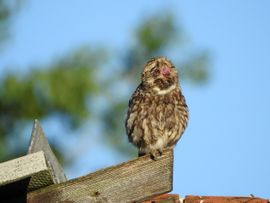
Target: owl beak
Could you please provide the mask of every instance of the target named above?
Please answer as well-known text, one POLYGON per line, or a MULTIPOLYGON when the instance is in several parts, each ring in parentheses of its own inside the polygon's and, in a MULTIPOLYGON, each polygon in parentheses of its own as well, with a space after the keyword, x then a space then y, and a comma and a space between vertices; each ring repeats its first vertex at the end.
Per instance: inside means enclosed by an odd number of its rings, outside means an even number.
POLYGON ((166 77, 170 76, 171 71, 170 70, 168 66, 164 65, 161 70, 162 75, 166 77))

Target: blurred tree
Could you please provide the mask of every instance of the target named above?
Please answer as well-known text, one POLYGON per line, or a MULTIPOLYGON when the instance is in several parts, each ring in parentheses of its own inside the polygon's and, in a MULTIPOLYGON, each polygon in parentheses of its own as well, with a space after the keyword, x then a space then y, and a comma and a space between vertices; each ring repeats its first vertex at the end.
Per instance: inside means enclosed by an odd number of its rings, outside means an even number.
POLYGON ((6 145, 8 136, 13 138, 14 130, 18 124, 21 129, 28 121, 32 123, 34 118, 42 119, 50 116, 59 117, 69 126, 74 129, 84 120, 88 118, 89 114, 87 102, 91 100, 91 96, 99 90, 94 76, 96 68, 101 63, 102 57, 102 51, 95 50, 95 52, 85 48, 82 48, 67 56, 44 68, 35 67, 34 70, 24 75, 19 75, 16 73, 9 74, 4 77, 0 83, 0 136, 1 142, 0 161, 22 153, 26 146, 21 146, 18 141, 16 148, 14 146, 15 151, 11 151, 7 149, 8 145, 6 145))
POLYGON ((9 26, 11 22, 12 19, 20 7, 22 3, 23 0, 0 0, 0 52, 9 36, 9 26))
MULTIPOLYGON (((134 41, 136 43, 127 46, 124 56, 117 56, 118 62, 122 68, 115 69, 113 74, 103 74, 110 69, 101 67, 110 65, 110 61, 106 62, 106 51, 103 49, 91 49, 86 47, 78 49, 51 64, 39 67, 35 67, 32 71, 20 76, 16 73, 10 73, 1 78, 0 85, 0 161, 6 160, 22 153, 24 149, 19 142, 15 142, 19 135, 15 133, 17 128, 22 129, 36 118, 41 119, 55 117, 59 117, 72 129, 79 127, 82 123, 91 117, 95 117, 103 126, 102 135, 107 144, 122 154, 129 155, 134 154, 135 150, 128 143, 125 135, 124 122, 125 113, 130 95, 137 85, 139 78, 139 73, 142 71, 143 65, 151 56, 158 55, 170 55, 172 50, 181 56, 182 62, 177 64, 182 68, 181 75, 195 83, 208 81, 208 56, 204 51, 196 54, 188 54, 182 51, 184 35, 182 29, 178 26, 174 16, 168 12, 163 15, 154 15, 142 21, 135 30, 134 41), (98 116, 92 116, 94 110, 90 108, 93 101, 98 95, 105 103, 104 109, 97 112, 98 116), (119 88, 125 87, 129 90, 120 95, 119 88), (8 144, 11 140, 16 145, 12 151, 8 144)), ((0 0, 0 26, 7 21, 7 17, 1 17, 9 9, 5 9, 6 1, 0 0)))

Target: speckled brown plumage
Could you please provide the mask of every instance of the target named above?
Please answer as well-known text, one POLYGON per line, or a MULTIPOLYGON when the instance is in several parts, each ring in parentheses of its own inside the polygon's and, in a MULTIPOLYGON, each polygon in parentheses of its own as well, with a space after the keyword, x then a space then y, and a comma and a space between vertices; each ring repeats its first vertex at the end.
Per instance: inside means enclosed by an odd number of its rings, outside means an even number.
POLYGON ((133 94, 129 102, 129 106, 127 114, 126 125, 126 131, 130 141, 139 148, 139 155, 150 154, 155 159, 161 154, 164 148, 170 147, 174 147, 177 142, 181 137, 187 125, 188 119, 188 108, 186 104, 185 99, 181 91, 178 80, 179 80, 177 71, 172 63, 164 57, 156 57, 149 60, 145 66, 141 78, 141 82, 133 94))

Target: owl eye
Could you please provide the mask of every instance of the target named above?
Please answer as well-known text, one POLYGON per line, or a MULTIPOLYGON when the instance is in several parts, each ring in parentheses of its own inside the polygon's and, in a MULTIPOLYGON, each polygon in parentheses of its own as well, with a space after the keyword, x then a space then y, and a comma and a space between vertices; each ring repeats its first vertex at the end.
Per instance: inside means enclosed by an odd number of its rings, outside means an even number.
POLYGON ((152 75, 155 77, 159 75, 160 74, 160 70, 156 68, 156 70, 155 68, 152 72, 152 75))

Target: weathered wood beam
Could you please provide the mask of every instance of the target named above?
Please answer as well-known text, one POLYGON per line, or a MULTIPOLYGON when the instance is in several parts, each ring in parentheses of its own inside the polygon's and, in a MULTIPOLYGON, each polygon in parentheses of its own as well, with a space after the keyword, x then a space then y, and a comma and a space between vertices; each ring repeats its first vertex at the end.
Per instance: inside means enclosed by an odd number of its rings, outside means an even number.
POLYGON ((22 180, 31 177, 33 178, 33 182, 30 181, 29 185, 30 189, 43 187, 48 185, 53 184, 52 178, 50 174, 49 170, 47 166, 44 154, 42 151, 20 157, 0 164, 0 186, 2 186, 22 180))
POLYGON ((163 195, 159 195, 152 198, 148 200, 141 202, 144 203, 180 203, 180 199, 179 195, 175 194, 161 194, 163 195))
MULTIPOLYGON (((29 149, 28 150, 28 155, 23 156, 0 164, 0 191, 6 191, 9 187, 15 188, 19 191, 30 191, 53 184, 63 182, 67 180, 61 167, 51 149, 38 121, 35 120, 32 132, 29 149)), ((11 193, 10 197, 14 197, 11 193)))
POLYGON ((62 167, 58 161, 51 148, 47 140, 38 120, 35 120, 34 123, 33 127, 30 141, 28 150, 28 154, 34 153, 39 151, 43 151, 44 153, 46 158, 46 162, 50 170, 52 177, 53 183, 59 183, 67 181, 67 179, 65 175, 62 167))
POLYGON ((156 161, 152 160, 148 155, 123 163, 119 165, 107 168, 82 177, 58 184, 53 185, 31 192, 27 194, 27 203, 37 203, 70 202, 68 203, 77 202, 112 202, 110 203, 118 202, 138 202, 153 196, 166 193, 172 190, 173 170, 173 150, 166 150, 160 158, 156 161))

